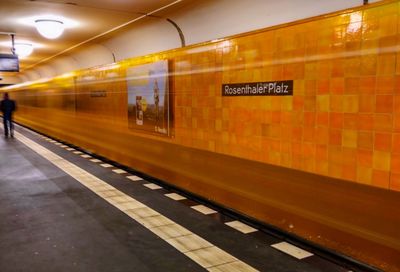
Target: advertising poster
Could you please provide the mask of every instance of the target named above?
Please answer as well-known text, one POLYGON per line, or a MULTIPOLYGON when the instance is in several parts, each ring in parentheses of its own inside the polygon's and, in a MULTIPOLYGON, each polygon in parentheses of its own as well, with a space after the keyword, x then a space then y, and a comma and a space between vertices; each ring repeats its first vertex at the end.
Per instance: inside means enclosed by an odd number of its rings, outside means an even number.
POLYGON ((128 103, 128 120, 130 128, 162 135, 169 135, 170 116, 169 111, 169 95, 168 72, 168 61, 166 60, 128 68, 127 73, 128 103))

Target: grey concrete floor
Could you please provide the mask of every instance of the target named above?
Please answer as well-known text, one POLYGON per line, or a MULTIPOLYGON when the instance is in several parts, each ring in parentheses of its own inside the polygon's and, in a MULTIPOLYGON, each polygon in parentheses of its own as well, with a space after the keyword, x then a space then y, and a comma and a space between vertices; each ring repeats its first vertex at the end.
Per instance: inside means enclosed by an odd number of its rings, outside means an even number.
MULTIPOLYGON (((206 269, 90 190, 75 179, 21 142, 17 134, 15 139, 0 137, 0 272, 27 271, 206 271, 206 269)), ((244 234, 223 223, 235 220, 219 213, 207 216, 190 208, 195 202, 191 200, 174 201, 164 195, 170 192, 165 189, 152 190, 144 186, 148 180, 131 181, 126 178, 130 173, 118 174, 112 171, 116 167, 106 168, 44 139, 18 126, 17 131, 66 160, 106 182, 118 190, 141 202, 257 270, 262 271, 308 271, 349 271, 341 267, 315 256, 300 260, 271 247, 271 244, 282 242, 276 238, 259 232, 244 234)))

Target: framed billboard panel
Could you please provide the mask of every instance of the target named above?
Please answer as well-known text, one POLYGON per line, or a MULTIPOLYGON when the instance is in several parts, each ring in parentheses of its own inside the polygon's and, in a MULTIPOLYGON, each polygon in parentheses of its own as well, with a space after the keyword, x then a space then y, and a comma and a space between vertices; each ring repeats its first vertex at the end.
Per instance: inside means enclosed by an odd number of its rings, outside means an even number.
POLYGON ((127 68, 128 107, 128 117, 129 127, 133 129, 140 130, 160 135, 170 135, 170 128, 171 120, 169 100, 168 60, 165 60, 138 66, 127 68))
POLYGON ((7 54, 0 54, 0 72, 19 72, 19 60, 17 55, 7 54))

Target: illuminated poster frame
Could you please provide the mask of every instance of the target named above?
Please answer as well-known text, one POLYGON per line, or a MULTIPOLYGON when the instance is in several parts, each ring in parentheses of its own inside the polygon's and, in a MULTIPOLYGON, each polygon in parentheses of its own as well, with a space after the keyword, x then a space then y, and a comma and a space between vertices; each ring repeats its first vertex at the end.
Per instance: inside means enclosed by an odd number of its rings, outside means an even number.
POLYGON ((128 107, 128 118, 129 128, 150 133, 153 134, 165 136, 170 136, 170 126, 172 121, 170 111, 170 98, 168 64, 168 60, 164 60, 138 66, 128 67, 127 72, 128 107))

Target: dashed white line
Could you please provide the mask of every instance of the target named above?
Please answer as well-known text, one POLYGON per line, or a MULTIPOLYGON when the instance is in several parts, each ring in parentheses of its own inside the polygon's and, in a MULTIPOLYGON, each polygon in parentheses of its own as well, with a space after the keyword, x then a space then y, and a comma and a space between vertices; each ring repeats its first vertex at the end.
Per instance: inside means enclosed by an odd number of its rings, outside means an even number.
POLYGON ((217 213, 216 211, 203 205, 195 205, 197 206, 192 206, 191 208, 203 214, 207 215, 217 213))
POLYGON ((119 169, 116 169, 112 170, 112 171, 118 174, 122 174, 127 173, 125 170, 119 169))
POLYGON ((162 189, 162 187, 152 183, 146 183, 148 184, 143 184, 144 186, 152 190, 155 190, 162 189))
POLYGON ((258 230, 254 228, 243 223, 239 221, 233 221, 225 223, 227 225, 245 234, 251 233, 256 231, 258 230))
POLYGON ((168 193, 170 194, 166 194, 164 195, 174 200, 178 201, 186 199, 187 198, 176 193, 168 193))
POLYGON ((286 242, 281 242, 276 244, 270 245, 273 247, 281 251, 298 259, 303 259, 312 256, 313 254, 300 248, 286 242))
POLYGON ((143 179, 137 176, 127 176, 126 178, 131 180, 134 181, 138 181, 143 180, 143 179))
POLYGON ((96 163, 98 163, 102 161, 98 159, 97 159, 92 159, 89 161, 96 163))

